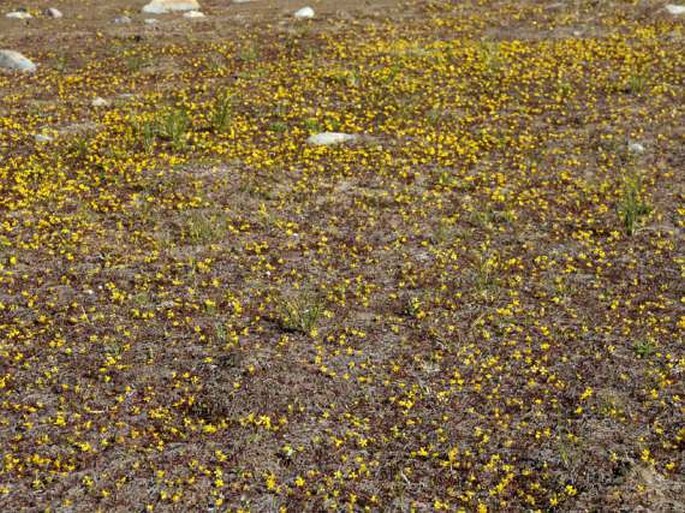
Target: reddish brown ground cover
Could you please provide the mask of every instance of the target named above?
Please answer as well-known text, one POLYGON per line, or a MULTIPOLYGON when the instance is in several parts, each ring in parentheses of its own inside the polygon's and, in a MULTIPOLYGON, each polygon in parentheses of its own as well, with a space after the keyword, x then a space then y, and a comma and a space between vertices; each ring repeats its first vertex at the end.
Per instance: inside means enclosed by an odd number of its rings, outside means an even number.
POLYGON ((312 21, 297 22, 288 15, 302 4, 272 1, 238 5, 217 1, 202 2, 207 19, 192 21, 173 14, 148 27, 135 2, 60 3, 63 20, 42 19, 38 2, 31 22, 0 19, 0 47, 18 50, 40 64, 34 75, 0 74, 0 510, 15 511, 683 511, 683 334, 685 330, 683 128, 685 60, 682 19, 665 13, 656 2, 320 2, 312 21), (306 137, 321 130, 363 134, 355 143, 330 147, 307 146, 306 137), (112 24, 128 5, 132 24, 112 24), (110 105, 91 106, 97 95, 110 105))

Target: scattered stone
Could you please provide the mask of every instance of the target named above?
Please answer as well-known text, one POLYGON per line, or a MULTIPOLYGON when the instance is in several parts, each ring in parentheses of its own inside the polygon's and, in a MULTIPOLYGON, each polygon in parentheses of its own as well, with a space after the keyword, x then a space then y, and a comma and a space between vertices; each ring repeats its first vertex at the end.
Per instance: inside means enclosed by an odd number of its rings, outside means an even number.
POLYGON ((99 126, 97 123, 90 121, 85 121, 61 126, 54 132, 56 136, 69 136, 82 135, 94 132, 98 130, 99 126))
POLYGON ((36 134, 34 137, 35 141, 39 143, 46 143, 51 142, 55 139, 54 138, 48 135, 42 134, 36 134))
POLYGON ((628 147, 629 151, 635 154, 642 154, 646 151, 645 147, 641 143, 635 142, 629 142, 628 147))
POLYGON ((322 146, 334 145, 354 141, 358 139, 359 135, 336 132, 321 132, 311 136, 305 141, 309 144, 322 146))
POLYGON ((91 105, 96 108, 105 107, 109 106, 110 102, 107 100, 103 98, 98 96, 91 101, 91 105))
POLYGON ((684 5, 669 4, 665 6, 665 9, 669 14, 674 15, 680 15, 685 14, 685 5, 684 5))
POLYGON ((237 4, 251 3, 252 2, 256 0, 232 0, 232 3, 237 4))
POLYGON ((63 13, 59 10, 56 8, 54 8, 50 7, 52 8, 47 8, 44 12, 45 15, 49 17, 54 19, 58 19, 63 17, 63 13))
POLYGON ((33 73, 37 67, 32 61, 18 52, 10 50, 0 50, 0 69, 21 71, 33 73))
POLYGON ((308 6, 300 9, 294 13, 294 17, 297 19, 310 19, 314 17, 315 15, 314 9, 308 6))
POLYGON ((148 18, 144 20, 144 23, 148 25, 154 25, 158 23, 159 21, 158 19, 154 18, 148 18))
POLYGON ((133 21, 132 20, 131 18, 125 15, 121 15, 123 16, 118 16, 114 19, 114 23, 117 24, 129 24, 133 21))
POLYGON ((186 18, 191 18, 189 19, 196 18, 204 18, 205 14, 199 11, 193 10, 191 11, 186 12, 182 15, 186 18))
POLYGON ((142 12, 150 14, 162 14, 174 12, 189 11, 200 11, 200 4, 195 0, 151 0, 148 4, 143 7, 142 12))
POLYGON ((7 19, 8 18, 19 19, 28 19, 33 18, 31 14, 25 11, 13 11, 15 12, 10 12, 6 14, 7 19))

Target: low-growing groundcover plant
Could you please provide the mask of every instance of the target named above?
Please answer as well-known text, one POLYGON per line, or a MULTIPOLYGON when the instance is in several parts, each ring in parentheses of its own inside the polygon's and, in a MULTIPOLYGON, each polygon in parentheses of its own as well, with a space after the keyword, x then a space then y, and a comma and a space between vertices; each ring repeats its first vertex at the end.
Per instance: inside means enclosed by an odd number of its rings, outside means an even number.
POLYGON ((478 511, 681 511, 683 507, 683 334, 685 330, 683 140, 685 54, 682 50, 683 21, 649 2, 421 2, 387 3, 376 17, 350 1, 309 21, 269 20, 267 10, 238 24, 232 6, 214 6, 205 21, 194 23, 171 15, 137 38, 136 26, 111 25, 30 24, 4 34, 3 44, 21 44, 41 64, 34 75, 0 75, 0 511, 478 511), (365 135, 353 144, 319 148, 304 141, 319 130, 365 135), (62 31, 58 49, 38 28, 62 31), (645 152, 627 156, 628 141, 644 143, 645 152), (108 107, 92 107, 95 95, 110 100, 108 107), (54 139, 36 144, 36 133, 51 133, 54 139))

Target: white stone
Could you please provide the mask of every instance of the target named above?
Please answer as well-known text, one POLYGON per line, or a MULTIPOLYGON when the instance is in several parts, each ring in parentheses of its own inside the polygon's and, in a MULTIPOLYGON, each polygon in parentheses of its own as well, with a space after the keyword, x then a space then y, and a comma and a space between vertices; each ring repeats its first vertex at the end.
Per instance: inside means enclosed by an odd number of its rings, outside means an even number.
POLYGON ((200 4, 195 0, 151 0, 148 4, 143 7, 142 12, 150 14, 162 14, 174 12, 191 11, 200 11, 200 4))
POLYGON ((144 20, 144 23, 148 25, 154 25, 158 23, 159 21, 158 19, 154 18, 148 18, 144 20))
POLYGON ((43 134, 36 134, 34 137, 35 141, 41 143, 45 143, 50 142, 54 140, 51 136, 43 134))
POLYGON ((205 14, 199 11, 198 11, 192 10, 194 11, 189 11, 184 13, 183 16, 186 18, 191 18, 189 19, 196 18, 204 18, 205 14))
POLYGON ((7 19, 8 18, 19 19, 29 19, 33 17, 30 13, 23 11, 16 11, 14 12, 10 12, 6 14, 7 19))
POLYGON ((37 66, 29 59, 18 52, 10 50, 0 50, 0 68, 10 70, 14 70, 28 72, 35 72, 37 66))
POLYGON ((63 16, 62 12, 56 8, 50 7, 52 8, 47 8, 44 12, 45 15, 52 18, 57 19, 62 18, 63 16))
POLYGON ((127 16, 123 15, 122 16, 118 16, 113 20, 115 24, 128 24, 132 22, 131 18, 127 16))
POLYGON ((294 13, 294 17, 297 19, 310 19, 314 17, 315 15, 314 9, 308 6, 300 9, 294 13))
POLYGON ((91 105, 94 107, 98 108, 102 107, 106 107, 110 105, 109 101, 103 98, 98 96, 91 101, 91 105))
POLYGON ((309 144, 323 146, 334 145, 354 141, 358 139, 358 135, 336 132, 321 132, 311 136, 305 141, 309 144))
POLYGON ((635 142, 629 142, 628 147, 629 151, 636 154, 641 154, 645 152, 645 147, 641 143, 635 142))
POLYGON ((680 15, 685 14, 685 5, 684 5, 669 4, 665 6, 665 10, 670 14, 675 15, 680 15))

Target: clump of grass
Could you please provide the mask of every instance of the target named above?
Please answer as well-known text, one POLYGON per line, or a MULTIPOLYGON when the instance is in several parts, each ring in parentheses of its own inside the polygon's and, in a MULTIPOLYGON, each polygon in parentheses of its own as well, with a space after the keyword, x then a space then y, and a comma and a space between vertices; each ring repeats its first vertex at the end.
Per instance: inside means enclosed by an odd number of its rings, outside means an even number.
POLYGON ((79 160, 84 159, 88 155, 89 151, 89 139, 85 136, 81 135, 77 135, 73 140, 69 148, 71 154, 75 159, 79 160))
POLYGON ((321 124, 315 119, 313 118, 309 118, 304 121, 304 126, 306 130, 310 133, 314 133, 321 132, 322 130, 321 124))
POLYGON ((139 54, 130 54, 125 57, 124 62, 129 72, 139 72, 143 68, 149 64, 149 58, 139 54))
POLYGON ((187 143, 187 131, 190 125, 190 121, 187 113, 184 109, 176 108, 164 114, 157 122, 157 134, 161 139, 169 141, 172 147, 175 151, 179 151, 185 147, 187 143))
POLYGON ((156 126, 154 121, 145 121, 138 124, 136 128, 138 133, 139 133, 140 139, 143 149, 146 153, 150 153, 153 150, 156 139, 156 126))
POLYGON ((277 121, 272 123, 268 126, 269 131, 280 134, 284 133, 287 131, 288 127, 286 123, 279 121, 277 121))
POLYGON ((134 129, 138 136, 141 146, 146 153, 150 153, 154 149, 156 141, 164 141, 170 143, 173 150, 178 151, 184 149, 187 144, 187 133, 190 127, 190 119, 186 111, 180 108, 168 110, 155 115, 145 114, 138 117, 134 124, 134 129))
POLYGON ((226 217, 221 213, 209 214, 206 212, 196 210, 189 213, 185 220, 183 228, 183 235, 193 244, 206 244, 215 242, 221 239, 226 233, 226 217))
POLYGON ((646 76, 639 74, 631 74, 627 79, 624 85, 624 92, 631 94, 639 94, 643 93, 646 89, 647 85, 647 80, 646 76))
POLYGON ((54 68, 61 73, 65 73, 68 69, 69 66, 68 59, 63 55, 62 55, 55 57, 54 68))
POLYGON ((493 75, 499 73, 503 66, 503 62, 501 52, 501 44, 496 41, 484 41, 480 44, 479 51, 480 57, 484 66, 484 71, 488 74, 493 75))
POLYGON ((246 62, 253 62, 258 60, 260 56, 259 51, 256 45, 252 44, 248 44, 239 51, 238 57, 241 61, 246 62))
POLYGON ((225 89, 218 93, 211 108, 209 121, 210 121, 211 128, 214 133, 222 133, 229 127, 232 120, 233 106, 233 97, 229 90, 225 89))
POLYGON ((440 149, 442 138, 442 128, 443 122, 446 116, 445 110, 440 104, 436 104, 427 112, 427 119, 429 123, 433 128, 435 133, 434 144, 434 150, 436 156, 440 155, 440 149))
POLYGON ((634 176, 627 179, 624 184, 618 207, 618 214, 627 235, 632 236, 636 231, 643 219, 650 214, 652 209, 642 197, 642 191, 641 180, 639 176, 634 176))
POLYGON ((646 358, 650 356, 654 353, 656 349, 654 345, 651 341, 647 340, 640 340, 634 344, 633 348, 636 354, 640 358, 646 358))
POLYGON ((411 318, 416 319, 421 319, 426 316, 423 310, 423 304, 419 297, 414 296, 407 299, 404 311, 405 315, 411 318))
POLYGON ((226 345, 228 341, 228 332, 224 323, 215 323, 215 339, 223 345, 226 345))
POLYGON ((296 297, 286 298, 282 298, 278 301, 277 306, 279 321, 283 329, 287 331, 296 332, 312 335, 316 333, 317 327, 324 311, 323 305, 319 298, 309 294, 303 294, 296 297))

